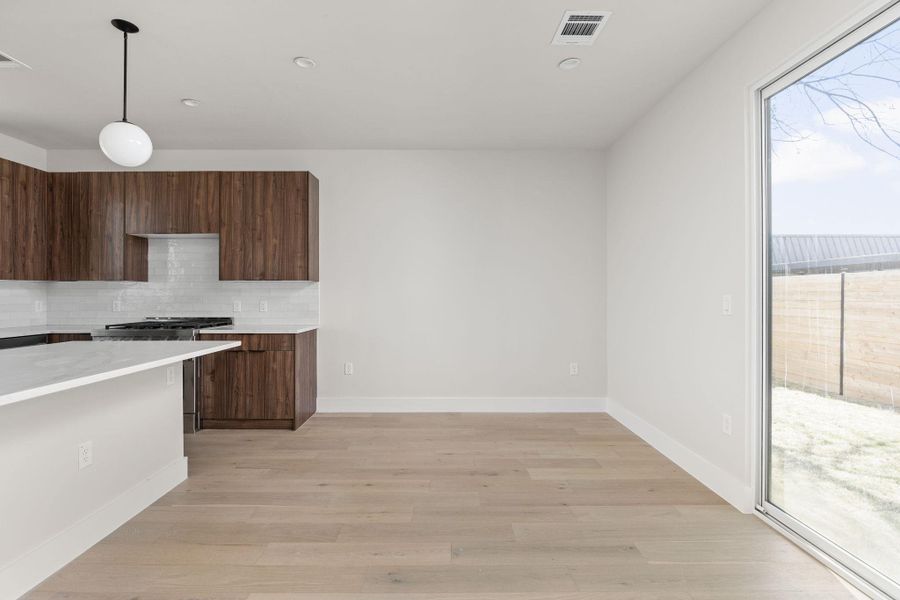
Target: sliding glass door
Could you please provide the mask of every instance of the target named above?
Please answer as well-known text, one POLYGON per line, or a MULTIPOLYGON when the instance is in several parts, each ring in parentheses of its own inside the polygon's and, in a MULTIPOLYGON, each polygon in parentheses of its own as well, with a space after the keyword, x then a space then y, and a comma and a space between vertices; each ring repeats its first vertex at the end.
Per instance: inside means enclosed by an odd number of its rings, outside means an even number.
POLYGON ((900 20, 896 5, 764 90, 766 209, 767 331, 761 510, 881 591, 900 597, 900 20))

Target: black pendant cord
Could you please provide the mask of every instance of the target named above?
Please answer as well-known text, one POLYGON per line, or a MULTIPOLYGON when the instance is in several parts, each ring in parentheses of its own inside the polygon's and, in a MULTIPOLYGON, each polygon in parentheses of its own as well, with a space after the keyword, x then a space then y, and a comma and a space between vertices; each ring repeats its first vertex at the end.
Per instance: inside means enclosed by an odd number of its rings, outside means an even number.
POLYGON ((123 72, 123 116, 122 121, 127 123, 127 76, 128 56, 127 58, 128 50, 128 32, 123 32, 124 40, 124 49, 123 72))

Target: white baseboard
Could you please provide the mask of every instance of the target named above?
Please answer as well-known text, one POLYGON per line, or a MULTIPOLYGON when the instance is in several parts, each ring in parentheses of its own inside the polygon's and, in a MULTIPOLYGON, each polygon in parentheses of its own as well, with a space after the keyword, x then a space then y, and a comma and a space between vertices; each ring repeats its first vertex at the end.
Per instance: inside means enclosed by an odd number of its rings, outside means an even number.
POLYGON ((18 598, 40 583, 150 505, 187 478, 187 457, 181 457, 126 491, 96 511, 61 532, 0 570, 0 598, 18 598))
POLYGON ((743 513, 752 513, 755 505, 752 489, 741 481, 674 439, 656 427, 612 400, 607 400, 607 412, 614 418, 707 487, 743 513))
POLYGON ((529 413, 606 412, 606 399, 601 397, 570 397, 566 398, 530 397, 330 397, 318 397, 317 402, 317 412, 326 413, 344 413, 355 412, 378 413, 441 412, 506 412, 529 413))

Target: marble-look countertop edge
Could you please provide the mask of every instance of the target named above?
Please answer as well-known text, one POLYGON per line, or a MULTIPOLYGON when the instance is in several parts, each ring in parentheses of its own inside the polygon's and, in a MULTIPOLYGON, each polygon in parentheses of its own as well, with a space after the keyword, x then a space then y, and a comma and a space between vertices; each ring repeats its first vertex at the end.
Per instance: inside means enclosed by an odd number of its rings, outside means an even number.
POLYGON ((203 335, 210 334, 214 335, 241 334, 299 334, 320 329, 319 325, 299 324, 289 324, 283 325, 279 324, 251 325, 253 324, 243 325, 239 324, 218 327, 201 329, 199 333, 203 335))
POLYGON ((4 327, 0 328, 0 339, 4 339, 37 335, 62 334, 76 334, 80 333, 89 334, 94 330, 103 328, 105 325, 98 325, 78 324, 70 325, 49 324, 43 325, 4 327))
MULTIPOLYGON (((7 393, 0 393, 0 407, 62 391, 121 377, 140 372, 240 346, 239 341, 207 342, 170 341, 172 342, 156 342, 156 344, 172 344, 172 354, 146 360, 96 373, 90 373, 86 375, 73 375, 63 380, 41 384, 7 393)), ((64 347, 84 349, 86 345, 80 342, 67 342, 59 344, 32 346, 4 351, 13 353, 18 351, 45 352, 41 349, 51 349, 58 354, 64 347)), ((99 342, 89 345, 98 350, 107 349, 113 344, 121 346, 128 345, 145 346, 154 342, 140 341, 136 342, 99 342)), ((15 375, 4 372, 2 359, 0 361, 0 378, 12 377, 15 375)))

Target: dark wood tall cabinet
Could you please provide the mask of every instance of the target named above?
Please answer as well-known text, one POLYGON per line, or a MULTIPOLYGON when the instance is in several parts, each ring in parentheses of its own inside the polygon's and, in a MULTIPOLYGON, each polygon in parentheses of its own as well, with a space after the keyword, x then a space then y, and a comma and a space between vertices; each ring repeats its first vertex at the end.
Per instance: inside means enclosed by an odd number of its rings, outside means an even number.
POLYGON ((225 172, 221 174, 220 233, 220 264, 219 279, 224 280, 303 280, 318 281, 318 180, 309 172, 225 172))
POLYGON ((220 172, 156 172, 132 171, 125 174, 126 211, 125 230, 127 234, 136 235, 159 234, 218 234, 220 229, 219 208, 220 172))
POLYGON ((316 331, 299 334, 200 334, 200 340, 235 340, 243 342, 241 347, 203 357, 200 364, 200 396, 201 428, 283 428, 296 429, 316 411, 316 331))
POLYGON ((0 158, 0 279, 35 280, 44 280, 48 278, 47 245, 47 172, 0 158))
POLYGON ((49 278, 56 281, 77 280, 122 280, 147 281, 147 239, 125 234, 125 173, 117 172, 49 173, 48 225, 49 229, 49 278))

